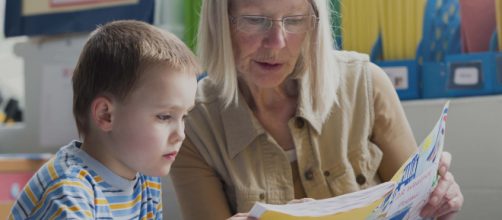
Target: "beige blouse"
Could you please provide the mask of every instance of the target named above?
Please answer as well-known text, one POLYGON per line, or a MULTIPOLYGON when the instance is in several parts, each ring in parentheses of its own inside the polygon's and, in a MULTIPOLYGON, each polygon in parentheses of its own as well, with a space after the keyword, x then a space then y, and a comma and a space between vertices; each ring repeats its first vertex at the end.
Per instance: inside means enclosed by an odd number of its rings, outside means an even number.
POLYGON ((308 111, 300 101, 297 114, 287 122, 295 144, 297 160, 291 163, 283 150, 258 122, 241 95, 238 105, 223 108, 223 101, 217 97, 220 92, 209 79, 202 80, 199 84, 196 106, 187 119, 186 133, 187 137, 173 166, 171 175, 183 214, 185 220, 213 219, 218 220, 225 219, 238 212, 248 212, 256 201, 275 204, 282 204, 296 198, 307 197, 318 199, 331 197, 363 189, 389 179, 416 148, 416 143, 396 93, 389 79, 381 69, 369 61, 367 56, 351 52, 336 51, 333 56, 343 83, 337 92, 339 103, 334 105, 330 116, 323 122, 308 111))

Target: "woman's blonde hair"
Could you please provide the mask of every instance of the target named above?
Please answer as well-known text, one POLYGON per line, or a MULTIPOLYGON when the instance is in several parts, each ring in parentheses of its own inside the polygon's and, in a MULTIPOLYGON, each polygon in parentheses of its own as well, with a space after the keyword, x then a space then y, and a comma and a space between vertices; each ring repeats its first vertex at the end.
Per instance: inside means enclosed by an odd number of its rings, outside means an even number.
MULTIPOLYGON (((334 48, 330 18, 330 1, 324 0, 305 0, 310 2, 315 14, 319 20, 313 32, 309 34, 307 42, 303 44, 301 53, 291 77, 299 80, 299 86, 301 86, 299 97, 304 103, 306 107, 311 107, 313 112, 324 121, 329 114, 333 105, 337 100, 336 92, 339 85, 339 75, 336 74, 332 52, 334 48)), ((204 0, 202 6, 199 25, 197 48, 197 52, 203 67, 207 71, 209 80, 213 81, 218 87, 223 89, 220 96, 224 101, 226 107, 237 102, 238 96, 238 89, 237 72, 232 48, 229 17, 228 12, 230 0, 204 0)))

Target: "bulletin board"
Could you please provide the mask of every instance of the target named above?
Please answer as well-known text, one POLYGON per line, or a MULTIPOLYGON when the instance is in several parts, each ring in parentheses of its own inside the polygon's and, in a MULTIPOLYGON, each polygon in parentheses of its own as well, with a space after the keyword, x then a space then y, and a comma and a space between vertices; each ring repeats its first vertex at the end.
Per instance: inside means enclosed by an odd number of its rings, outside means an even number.
POLYGON ((4 33, 6 37, 21 36, 53 35, 57 34, 79 32, 86 32, 95 29, 98 24, 103 24, 110 21, 125 19, 131 19, 144 21, 149 23, 153 23, 154 11, 154 0, 6 0, 4 33))

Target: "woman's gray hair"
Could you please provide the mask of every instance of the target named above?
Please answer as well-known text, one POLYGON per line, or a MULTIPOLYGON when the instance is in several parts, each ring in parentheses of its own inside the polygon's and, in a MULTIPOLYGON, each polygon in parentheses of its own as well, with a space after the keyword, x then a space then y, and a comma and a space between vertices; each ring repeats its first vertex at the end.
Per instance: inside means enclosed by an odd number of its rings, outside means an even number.
MULTIPOLYGON (((323 121, 329 116, 333 104, 337 102, 336 92, 340 82, 339 76, 335 69, 334 59, 332 54, 334 47, 330 18, 331 8, 330 1, 324 0, 305 0, 310 2, 316 15, 319 20, 313 32, 306 38, 308 42, 304 43, 297 63, 291 77, 299 80, 300 92, 299 97, 308 109, 323 121)), ((232 104, 236 104, 238 97, 238 89, 237 72, 232 47, 229 18, 228 13, 230 0, 204 0, 201 11, 198 35, 197 52, 203 67, 207 71, 209 80, 213 81, 223 91, 219 95, 224 101, 226 107, 232 104)))

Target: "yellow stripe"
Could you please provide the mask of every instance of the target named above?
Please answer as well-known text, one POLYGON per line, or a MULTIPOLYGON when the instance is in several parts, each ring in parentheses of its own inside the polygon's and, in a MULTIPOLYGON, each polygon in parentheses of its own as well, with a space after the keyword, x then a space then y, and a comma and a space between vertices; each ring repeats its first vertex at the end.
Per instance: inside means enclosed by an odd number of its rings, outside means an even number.
MULTIPOLYGON (((90 176, 92 175, 86 170, 81 170, 79 173, 78 178, 83 179, 85 179, 85 177, 90 176)), ((98 183, 103 181, 103 179, 99 176, 95 176, 93 177, 94 181, 96 181, 98 183)))
POLYGON ((55 217, 57 217, 62 213, 62 209, 61 208, 56 211, 58 212, 56 212, 52 215, 50 219, 53 220, 57 218, 55 217))
POLYGON ((158 210, 161 210, 162 206, 162 202, 159 202, 156 206, 157 211, 158 210))
POLYGON ((58 177, 54 166, 54 160, 51 160, 48 164, 48 170, 52 180, 58 179, 56 178, 58 177))
POLYGON ((161 190, 161 186, 160 183, 148 181, 146 181, 146 185, 150 188, 157 189, 157 190, 161 190))
POLYGON ((90 218, 93 218, 93 216, 91 212, 87 210, 86 210, 82 212, 85 213, 83 214, 90 218))
MULTIPOLYGON (((53 191, 56 189, 57 189, 63 185, 70 186, 74 186, 79 187, 85 190, 90 194, 92 195, 93 193, 92 191, 88 189, 88 187, 79 182, 72 181, 66 180, 64 180, 52 186, 46 190, 41 200, 39 201, 45 201, 47 196, 48 195, 53 191)), ((39 202, 33 211, 34 212, 35 212, 39 209, 40 209, 43 204, 39 202)))
POLYGON ((135 205, 140 201, 142 197, 141 194, 137 194, 139 195, 132 201, 126 202, 124 203, 110 204, 110 209, 114 210, 113 211, 121 209, 127 209, 131 208, 135 205))
POLYGON ((85 170, 81 170, 79 173, 79 175, 77 177, 81 179, 85 179, 83 178, 88 175, 88 172, 85 170))
MULTIPOLYGON (((60 216, 62 212, 66 210, 73 212, 81 211, 80 208, 81 207, 75 206, 68 207, 66 206, 61 206, 63 207, 59 207, 58 211, 53 214, 50 219, 55 219, 60 216)), ((92 218, 94 218, 93 217, 90 211, 85 210, 81 212, 87 217, 92 218)))
POLYGON ((142 220, 145 219, 153 219, 154 217, 153 212, 148 212, 147 215, 142 217, 142 220))
POLYGON ((99 206, 104 205, 108 205, 108 201, 106 199, 100 198, 96 198, 95 201, 96 205, 99 206))
POLYGON ((94 179, 97 183, 102 182, 102 178, 99 176, 95 176, 94 179))
POLYGON ((36 200, 35 196, 30 187, 28 183, 26 186, 26 187, 25 191, 29 198, 32 203, 32 204, 36 204, 37 202, 37 198, 36 200))

